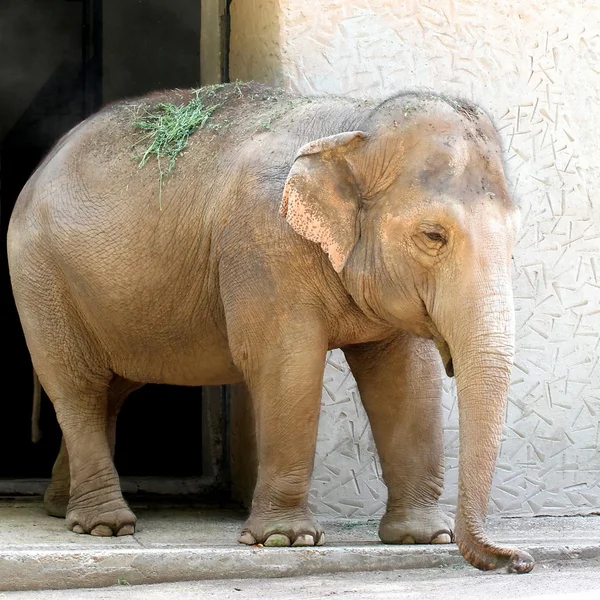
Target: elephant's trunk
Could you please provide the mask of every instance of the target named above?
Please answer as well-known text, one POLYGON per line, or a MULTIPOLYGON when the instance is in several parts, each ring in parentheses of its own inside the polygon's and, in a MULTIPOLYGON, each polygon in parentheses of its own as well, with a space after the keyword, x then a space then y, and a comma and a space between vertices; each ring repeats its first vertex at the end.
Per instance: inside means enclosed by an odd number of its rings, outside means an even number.
POLYGON ((453 300, 446 303, 439 320, 447 326, 438 328, 448 344, 452 357, 458 392, 460 446, 458 500, 455 528, 456 541, 463 556, 476 567, 486 570, 506 566, 513 572, 529 572, 535 564, 530 555, 520 550, 496 545, 485 534, 484 527, 493 475, 500 444, 514 352, 514 313, 511 284, 507 266, 469 278, 468 291, 454 289, 453 300), (455 305, 451 308, 447 305, 451 302, 455 305))

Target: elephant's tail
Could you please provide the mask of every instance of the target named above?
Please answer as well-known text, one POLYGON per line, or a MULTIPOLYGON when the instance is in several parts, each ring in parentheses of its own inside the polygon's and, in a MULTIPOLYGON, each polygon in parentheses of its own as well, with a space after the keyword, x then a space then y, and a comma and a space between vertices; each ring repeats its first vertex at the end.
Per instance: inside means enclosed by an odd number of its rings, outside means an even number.
POLYGON ((42 433, 40 429, 41 398, 41 384, 35 370, 33 370, 33 399, 31 423, 32 442, 36 443, 40 441, 42 437, 42 433))

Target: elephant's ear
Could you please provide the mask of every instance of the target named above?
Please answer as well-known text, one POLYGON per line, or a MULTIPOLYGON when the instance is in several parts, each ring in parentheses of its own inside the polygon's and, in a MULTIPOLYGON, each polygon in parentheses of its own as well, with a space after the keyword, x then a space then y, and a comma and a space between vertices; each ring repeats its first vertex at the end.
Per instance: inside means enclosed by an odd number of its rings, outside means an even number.
POLYGON ((352 249, 358 238, 357 220, 359 207, 359 191, 353 175, 349 158, 351 151, 368 135, 360 131, 342 133, 313 141, 300 148, 286 181, 280 209, 280 213, 297 233, 309 240, 320 245, 327 254, 336 272, 341 272, 352 249))

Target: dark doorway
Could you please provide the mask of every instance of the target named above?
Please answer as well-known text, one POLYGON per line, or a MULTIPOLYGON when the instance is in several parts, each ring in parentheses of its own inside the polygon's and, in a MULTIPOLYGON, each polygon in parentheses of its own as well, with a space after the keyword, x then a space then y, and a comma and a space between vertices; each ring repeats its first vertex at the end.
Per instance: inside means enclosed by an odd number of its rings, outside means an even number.
MULTIPOLYGON (((200 79, 200 0, 4 0, 0 8, 0 160, 2 233, 5 240, 9 216, 21 189, 42 158, 62 135, 105 103, 162 88, 198 86, 200 79)), ((146 386, 133 394, 124 406, 119 421, 116 462, 120 475, 140 476, 205 477, 211 461, 203 452, 202 433, 208 427, 201 389, 163 386, 146 386)), ((3 306, 4 378, 5 386, 0 405, 0 478, 11 479, 48 477, 60 443, 60 433, 50 401, 44 397, 41 416, 42 440, 36 444, 31 443, 30 425, 32 388, 32 368, 10 289, 4 240, 1 252, 1 279, 3 306)))

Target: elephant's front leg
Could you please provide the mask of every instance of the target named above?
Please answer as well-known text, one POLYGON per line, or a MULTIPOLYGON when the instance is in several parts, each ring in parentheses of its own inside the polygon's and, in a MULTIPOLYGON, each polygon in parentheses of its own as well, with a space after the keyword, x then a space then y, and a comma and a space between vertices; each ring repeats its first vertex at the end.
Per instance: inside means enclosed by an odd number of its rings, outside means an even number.
POLYGON ((382 467, 383 477, 388 489, 387 510, 380 524, 379 533, 381 540, 386 543, 408 544, 449 543, 453 540, 453 522, 438 508, 438 499, 442 491, 444 473, 443 440, 441 413, 441 366, 439 356, 432 342, 402 333, 393 339, 343 349, 357 382, 362 401, 368 414, 382 467))
POLYGON ((314 463, 322 381, 327 343, 320 329, 307 322, 297 326, 277 325, 278 331, 268 334, 269 326, 261 330, 260 340, 245 340, 243 345, 247 348, 238 362, 250 391, 255 412, 258 458, 258 472, 250 516, 243 529, 239 542, 247 544, 261 543, 267 546, 309 546, 322 544, 324 540, 322 530, 311 516, 307 505, 310 480, 314 463), (269 339, 278 339, 274 345, 269 339))

